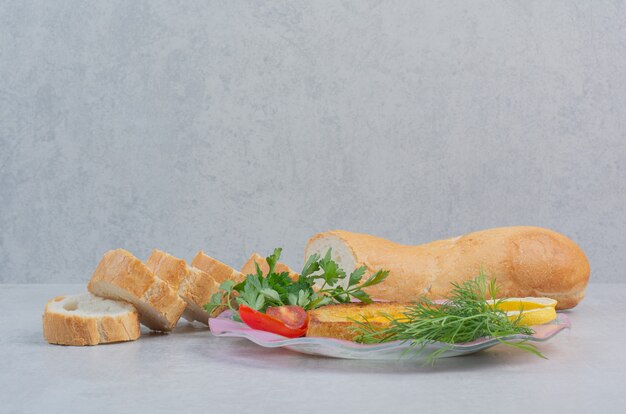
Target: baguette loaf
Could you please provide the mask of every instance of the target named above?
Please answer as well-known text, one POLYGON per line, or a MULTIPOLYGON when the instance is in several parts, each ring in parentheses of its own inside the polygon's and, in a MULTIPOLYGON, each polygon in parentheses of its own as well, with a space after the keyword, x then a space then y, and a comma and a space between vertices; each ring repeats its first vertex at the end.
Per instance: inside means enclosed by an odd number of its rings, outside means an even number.
POLYGON ((197 268, 188 266, 185 260, 177 258, 167 253, 155 249, 147 261, 146 264, 149 269, 153 271, 156 276, 166 281, 173 288, 177 291, 179 296, 186 302, 186 307, 182 317, 189 321, 197 321, 207 325, 210 315, 203 309, 203 305, 209 302, 212 295, 218 291, 219 285, 211 275, 197 268))
POLYGON ((95 295, 116 300, 121 300, 132 303, 138 310, 141 323, 154 330, 161 331, 171 331, 184 311, 186 304, 166 282, 155 276, 153 272, 137 258, 124 249, 110 250, 104 255, 96 269, 88 285, 88 290, 95 295))
POLYGON ((317 234, 309 240, 305 253, 305 258, 315 253, 324 254, 332 247, 332 256, 348 274, 363 264, 372 272, 381 269, 389 270, 390 274, 385 282, 367 289, 368 293, 375 299, 403 302, 415 300, 422 295, 430 299, 441 299, 450 292, 452 282, 458 283, 476 276, 482 270, 491 278, 496 278, 500 297, 549 297, 558 301, 557 309, 566 309, 574 307, 582 300, 589 276, 590 270, 586 256, 575 242, 563 235, 544 228, 519 226, 489 229, 449 239, 413 246, 403 245, 369 235, 337 230, 317 234))
MULTIPOLYGON (((255 263, 259 265, 259 269, 260 268, 264 275, 267 275, 269 268, 266 259, 259 254, 255 252, 250 257, 241 269, 241 273, 245 275, 252 274, 256 274, 256 268, 255 263)), ((295 272, 288 266, 281 262, 277 262, 275 266, 275 272, 280 273, 285 272, 289 272, 289 277, 293 280, 298 280, 299 274, 295 272)))
POLYGON ((134 307, 127 303, 100 298, 87 293, 83 294, 57 297, 51 300, 46 304, 43 316, 43 330, 44 338, 51 344, 69 345, 80 346, 134 340, 140 337, 139 317, 134 307))

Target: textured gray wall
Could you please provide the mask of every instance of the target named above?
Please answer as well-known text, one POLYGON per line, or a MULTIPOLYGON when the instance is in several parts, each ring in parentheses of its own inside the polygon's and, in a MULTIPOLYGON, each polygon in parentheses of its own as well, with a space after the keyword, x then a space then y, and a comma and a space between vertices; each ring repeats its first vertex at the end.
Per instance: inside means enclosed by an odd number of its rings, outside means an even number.
POLYGON ((339 228, 372 233, 407 243, 419 243, 494 226, 529 224, 550 227, 575 239, 589 255, 594 282, 625 281, 626 212, 626 5, 621 1, 417 2, 321 2, 93 1, 18 1, 0 1, 0 282, 75 282, 88 280, 101 255, 110 248, 125 247, 144 259, 154 246, 189 259, 200 248, 238 268, 253 249, 267 254, 274 246, 283 245, 287 262, 299 268, 306 239, 318 231, 339 228))

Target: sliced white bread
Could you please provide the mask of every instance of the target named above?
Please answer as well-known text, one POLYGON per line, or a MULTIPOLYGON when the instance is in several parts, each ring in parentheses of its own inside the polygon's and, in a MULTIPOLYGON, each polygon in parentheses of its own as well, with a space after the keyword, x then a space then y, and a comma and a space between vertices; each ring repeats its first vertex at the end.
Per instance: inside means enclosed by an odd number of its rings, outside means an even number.
POLYGON ((93 294, 110 299, 121 300, 132 303, 139 313, 141 323, 154 330, 167 332, 173 329, 186 307, 186 303, 168 283, 159 278, 145 265, 128 251, 121 249, 116 249, 108 252, 104 255, 96 269, 88 285, 88 290, 93 294))
POLYGON ((187 303, 187 307, 184 314, 185 318, 190 321, 197 321, 202 323, 208 325, 208 319, 222 312, 224 307, 217 308, 210 314, 204 310, 203 306, 210 302, 212 295, 218 292, 220 284, 215 281, 209 274, 191 266, 189 275, 181 284, 179 290, 179 295, 184 298, 187 303))
MULTIPOLYGON (((245 275, 250 274, 256 274, 256 268, 255 263, 259 265, 259 269, 260 268, 264 275, 267 275, 269 268, 265 258, 258 253, 254 252, 243 266, 241 269, 241 273, 245 275)), ((289 272, 289 277, 293 280, 298 280, 299 274, 293 271, 290 267, 283 263, 277 262, 275 266, 275 272, 280 273, 285 272, 289 272)))
POLYGON ((189 321, 197 321, 207 325, 210 315, 202 307, 210 301, 212 295, 218 291, 219 285, 211 275, 197 268, 188 266, 185 260, 173 256, 165 252, 155 249, 146 262, 147 267, 154 272, 156 276, 164 280, 177 290, 178 294, 186 303, 186 308, 182 316, 189 321))
POLYGON ((80 346, 135 340, 140 337, 139 316, 134 307, 128 303, 101 298, 88 293, 56 297, 46 304, 43 316, 43 331, 44 337, 49 343, 54 344, 80 346))
MULTIPOLYGON (((192 267, 197 269, 210 275, 217 285, 217 289, 204 278, 199 276, 198 274, 192 275, 187 279, 188 284, 181 284, 181 290, 187 288, 189 291, 188 295, 193 295, 194 302, 205 304, 209 302, 213 294, 218 290, 221 283, 227 280, 231 280, 237 284, 245 280, 245 275, 225 264, 207 255, 201 250, 194 258, 191 263, 192 267)), ((203 312, 202 316, 207 324, 208 318, 218 315, 227 308, 226 303, 223 306, 215 308, 210 315, 201 307, 195 308, 195 312, 203 312)))
POLYGON ((229 266, 207 255, 201 250, 194 258, 191 263, 191 265, 207 273, 219 284, 220 284, 226 280, 232 280, 237 284, 245 279, 245 275, 229 266))
POLYGON ((146 265, 156 276, 165 281, 177 292, 180 284, 189 274, 189 269, 185 260, 177 258, 167 253, 157 249, 154 249, 145 263, 146 265))

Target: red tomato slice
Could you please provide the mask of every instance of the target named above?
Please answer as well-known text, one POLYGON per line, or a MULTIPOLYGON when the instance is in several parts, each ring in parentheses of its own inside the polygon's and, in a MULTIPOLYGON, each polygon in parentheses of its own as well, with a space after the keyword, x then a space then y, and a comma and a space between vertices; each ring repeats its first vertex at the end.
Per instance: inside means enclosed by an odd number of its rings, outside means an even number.
POLYGON ((291 328, 297 329, 307 325, 308 323, 308 314, 302 307, 293 305, 288 306, 268 307, 266 311, 266 314, 281 321, 286 325, 291 328))
MULTIPOLYGON (((294 338, 304 336, 306 332, 308 323, 308 314, 305 318, 305 321, 303 325, 299 327, 291 327, 281 320, 253 309, 244 305, 240 305, 238 310, 241 320, 251 328, 270 332, 290 338, 294 338)), ((307 313, 301 308, 304 313, 307 313)))

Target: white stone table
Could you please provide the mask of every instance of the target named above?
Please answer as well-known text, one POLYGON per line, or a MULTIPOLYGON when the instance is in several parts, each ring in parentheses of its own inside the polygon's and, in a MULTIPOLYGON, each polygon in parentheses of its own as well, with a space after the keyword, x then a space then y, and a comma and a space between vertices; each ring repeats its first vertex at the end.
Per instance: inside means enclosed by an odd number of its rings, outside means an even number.
POLYGON ((470 356, 442 360, 432 368, 405 361, 368 361, 340 360, 302 355, 285 350, 264 349, 242 339, 212 337, 207 328, 182 321, 173 334, 166 335, 147 332, 136 342, 88 347, 68 347, 48 345, 42 338, 41 315, 45 302, 54 296, 84 291, 82 285, 0 285, 0 413, 7 413, 126 413, 188 412, 197 413, 370 413, 438 413, 442 412, 523 413, 626 413, 626 284, 598 284, 589 286, 587 297, 580 306, 568 313, 574 327, 539 347, 549 357, 547 361, 502 345, 470 356))

